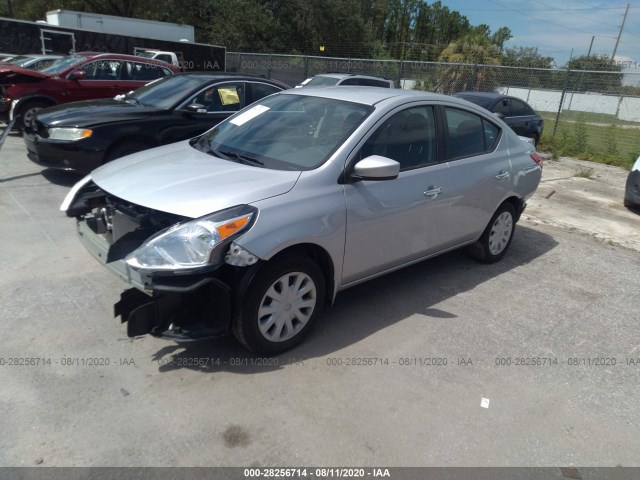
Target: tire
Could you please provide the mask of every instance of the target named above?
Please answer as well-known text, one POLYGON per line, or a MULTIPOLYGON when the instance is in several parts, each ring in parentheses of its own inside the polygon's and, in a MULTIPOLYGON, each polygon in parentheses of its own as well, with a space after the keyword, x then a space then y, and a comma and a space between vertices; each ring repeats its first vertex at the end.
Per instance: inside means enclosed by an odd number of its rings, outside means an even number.
POLYGON ((44 100, 30 100, 19 106, 16 112, 16 116, 20 116, 19 117, 15 124, 15 128, 22 132, 23 131, 33 126, 35 113, 39 110, 53 105, 52 103, 44 100))
POLYGON ((484 263, 494 263, 500 260, 508 250, 514 234, 516 221, 515 210, 511 203, 505 201, 497 210, 494 214, 479 240, 469 247, 469 253, 478 260, 484 263))
POLYGON ((125 141, 114 145, 116 146, 111 147, 105 159, 105 163, 124 156, 142 151, 151 148, 151 145, 142 142, 136 141, 125 141))
POLYGON ((281 353, 295 346, 303 339, 321 310, 325 299, 325 288, 324 275, 316 263, 306 256, 292 255, 274 259, 260 267, 246 288, 242 289, 236 300, 235 316, 232 327, 233 334, 244 347, 257 354, 270 356, 281 353), (291 286, 288 296, 284 287, 291 286), (295 303, 303 305, 298 308, 295 303), (283 300, 278 302, 277 296, 283 300))

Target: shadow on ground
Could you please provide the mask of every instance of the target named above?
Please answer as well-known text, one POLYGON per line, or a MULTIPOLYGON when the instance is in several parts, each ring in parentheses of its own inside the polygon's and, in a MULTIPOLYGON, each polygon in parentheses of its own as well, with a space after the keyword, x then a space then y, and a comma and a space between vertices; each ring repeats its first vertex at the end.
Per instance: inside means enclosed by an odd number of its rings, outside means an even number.
POLYGON ((155 353, 153 360, 160 364, 159 371, 163 372, 185 368, 206 372, 226 371, 243 374, 262 373, 282 368, 287 365, 329 355, 368 337, 415 314, 420 314, 427 317, 456 321, 457 315, 433 307, 458 294, 472 290, 480 284, 535 260, 553 249, 558 245, 554 238, 544 233, 518 225, 509 253, 499 262, 492 265, 484 265, 470 258, 462 251, 456 251, 422 262, 349 289, 339 294, 334 305, 325 309, 301 345, 272 359, 258 357, 248 352, 232 337, 223 337, 190 343, 168 344, 155 353), (373 314, 362 322, 362 308, 364 304, 373 314))

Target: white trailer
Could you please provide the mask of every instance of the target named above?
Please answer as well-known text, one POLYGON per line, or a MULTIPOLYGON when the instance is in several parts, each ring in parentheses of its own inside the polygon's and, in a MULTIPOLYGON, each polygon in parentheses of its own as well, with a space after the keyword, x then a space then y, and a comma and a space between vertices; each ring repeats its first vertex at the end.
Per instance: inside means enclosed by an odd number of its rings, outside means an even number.
POLYGON ((46 13, 46 20, 48 24, 62 27, 86 30, 109 34, 113 34, 172 41, 182 41, 195 42, 194 26, 115 16, 58 9, 46 13))

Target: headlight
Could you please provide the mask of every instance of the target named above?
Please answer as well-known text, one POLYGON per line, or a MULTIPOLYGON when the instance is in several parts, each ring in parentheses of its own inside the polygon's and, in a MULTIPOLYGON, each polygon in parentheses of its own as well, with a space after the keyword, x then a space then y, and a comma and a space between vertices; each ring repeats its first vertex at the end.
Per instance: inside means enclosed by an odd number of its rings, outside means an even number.
POLYGON ((148 240, 125 258, 125 262, 135 269, 148 270, 181 270, 201 267, 211 264, 212 254, 217 247, 229 243, 241 233, 249 229, 255 219, 257 212, 255 208, 245 205, 202 217, 192 221, 177 224, 160 233, 148 240))
POLYGON ((83 139, 88 138, 92 135, 93 131, 89 129, 75 128, 58 128, 50 128, 47 130, 49 139, 56 140, 76 141, 83 139))

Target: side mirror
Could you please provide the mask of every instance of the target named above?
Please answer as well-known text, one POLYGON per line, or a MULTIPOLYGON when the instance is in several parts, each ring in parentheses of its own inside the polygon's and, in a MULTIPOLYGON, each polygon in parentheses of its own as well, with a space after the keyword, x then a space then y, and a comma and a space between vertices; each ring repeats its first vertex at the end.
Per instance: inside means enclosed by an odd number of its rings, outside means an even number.
POLYGON ((394 179, 398 177, 400 168, 400 164, 396 161, 389 158, 377 155, 373 155, 357 162, 351 175, 351 179, 362 180, 370 180, 377 181, 394 179))
POLYGON ((186 106, 183 110, 184 111, 188 113, 192 113, 207 114, 207 107, 201 104, 194 103, 186 106))
POLYGON ((72 72, 69 77, 70 79, 79 80, 85 79, 87 78, 87 74, 86 71, 82 70, 77 70, 73 72, 72 72))

